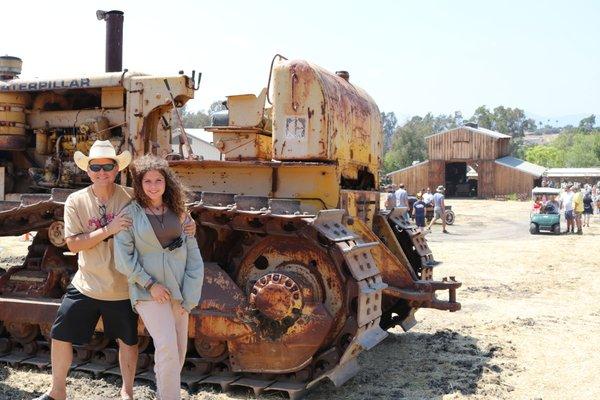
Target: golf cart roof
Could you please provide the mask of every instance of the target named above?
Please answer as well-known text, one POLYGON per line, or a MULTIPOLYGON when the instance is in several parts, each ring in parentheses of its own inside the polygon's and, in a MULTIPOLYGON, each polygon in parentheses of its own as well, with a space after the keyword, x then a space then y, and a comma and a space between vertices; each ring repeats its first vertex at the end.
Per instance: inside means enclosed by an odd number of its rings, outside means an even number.
POLYGON ((556 195, 560 194, 560 189, 556 188, 544 187, 537 187, 532 190, 532 195, 545 195, 543 194, 550 195, 556 195))

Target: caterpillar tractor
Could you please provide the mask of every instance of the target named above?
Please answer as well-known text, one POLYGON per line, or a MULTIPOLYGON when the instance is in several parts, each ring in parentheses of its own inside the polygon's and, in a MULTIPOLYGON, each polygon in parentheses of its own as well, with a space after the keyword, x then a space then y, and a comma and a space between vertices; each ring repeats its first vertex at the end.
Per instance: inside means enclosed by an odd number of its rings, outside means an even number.
MULTIPOLYGON (((197 237, 206 266, 202 299, 190 315, 188 352, 181 380, 191 387, 200 384, 220 385, 224 390, 238 386, 252 389, 257 395, 265 391, 287 392, 294 399, 325 378, 340 386, 358 372, 357 355, 378 345, 395 325, 407 331, 415 324, 415 312, 421 307, 457 312, 456 289, 461 285, 452 278, 433 280, 433 256, 423 235, 403 217, 404 209, 380 210, 379 173, 382 133, 379 109, 369 95, 350 81, 348 72, 331 73, 306 61, 274 57, 267 86, 258 93, 227 96, 226 110, 213 115, 209 128, 222 159, 217 161, 173 153, 171 142, 171 113, 194 96, 200 75, 159 77, 123 71, 111 46, 111 35, 122 28, 123 13, 112 11, 98 15, 107 21, 107 72, 103 74, 54 79, 19 79, 20 59, 0 57, 0 151, 4 201, 0 202, 0 236, 14 236, 37 231, 23 264, 10 267, 0 277, 0 362, 49 367, 49 331, 62 296, 77 267, 75 254, 69 253, 64 241, 63 205, 67 195, 90 182, 73 164, 74 150, 86 152, 95 139, 111 140, 119 150, 130 150, 135 158, 150 152, 169 159, 171 167, 194 194, 188 208, 197 225, 197 237)), ((90 345, 74 347, 74 369, 100 374, 119 374, 116 345, 103 336, 102 320, 90 345)), ((140 321, 139 379, 153 379, 152 342, 140 321)), ((127 184, 128 176, 122 173, 118 182, 127 184)))

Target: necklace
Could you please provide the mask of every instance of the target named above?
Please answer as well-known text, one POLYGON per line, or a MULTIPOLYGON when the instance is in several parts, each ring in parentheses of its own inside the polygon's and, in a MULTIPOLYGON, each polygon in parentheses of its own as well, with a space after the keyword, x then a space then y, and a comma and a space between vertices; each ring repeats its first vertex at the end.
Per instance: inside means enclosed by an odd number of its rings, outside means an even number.
POLYGON ((161 205, 160 207, 160 211, 162 211, 161 218, 159 218, 157 214, 155 214, 152 207, 148 207, 148 208, 152 214, 156 219, 159 223, 162 229, 165 229, 164 220, 166 212, 164 212, 164 205, 161 205))

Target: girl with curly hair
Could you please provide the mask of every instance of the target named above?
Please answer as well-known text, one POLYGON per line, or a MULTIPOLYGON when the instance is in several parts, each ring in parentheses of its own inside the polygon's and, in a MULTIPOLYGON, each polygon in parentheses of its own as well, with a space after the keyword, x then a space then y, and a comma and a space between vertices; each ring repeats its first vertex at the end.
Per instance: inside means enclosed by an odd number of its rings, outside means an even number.
POLYGON ((186 190, 169 167, 167 161, 151 155, 146 155, 133 162, 132 169, 134 200, 125 210, 132 219, 132 226, 115 236, 115 258, 117 269, 128 277, 130 298, 135 311, 139 314, 152 338, 155 349, 155 369, 158 397, 163 400, 180 399, 180 375, 185 359, 189 313, 199 302, 203 281, 204 267, 196 239, 183 234, 182 225, 189 217, 185 210, 186 190))

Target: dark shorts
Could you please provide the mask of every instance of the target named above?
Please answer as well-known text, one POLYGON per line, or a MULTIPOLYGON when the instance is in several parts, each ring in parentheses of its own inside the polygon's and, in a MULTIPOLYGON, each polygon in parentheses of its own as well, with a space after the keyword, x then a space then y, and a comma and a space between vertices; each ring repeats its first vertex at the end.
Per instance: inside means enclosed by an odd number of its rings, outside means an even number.
POLYGON ((138 343, 137 328, 138 316, 132 309, 130 300, 106 301, 91 298, 81 293, 73 286, 69 285, 58 311, 57 316, 51 330, 51 338, 79 345, 86 344, 91 340, 100 317, 102 317, 105 336, 112 339, 121 339, 126 345, 134 345, 138 343))
POLYGON ((573 210, 567 210, 569 211, 565 211, 565 219, 568 220, 573 220, 574 218, 573 210))
POLYGON ((418 227, 425 227, 425 217, 423 216, 416 216, 415 218, 415 222, 418 227))

